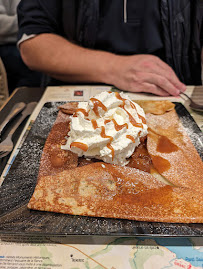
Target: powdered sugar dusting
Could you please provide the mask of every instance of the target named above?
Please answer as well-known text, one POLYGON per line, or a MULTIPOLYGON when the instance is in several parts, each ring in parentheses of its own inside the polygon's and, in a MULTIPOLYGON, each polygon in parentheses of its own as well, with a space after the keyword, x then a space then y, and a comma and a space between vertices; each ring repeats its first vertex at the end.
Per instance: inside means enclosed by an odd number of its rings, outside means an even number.
MULTIPOLYGON (((163 223, 155 223, 115 219, 109 219, 67 215, 44 212, 31 211, 27 210, 26 205, 35 187, 41 153, 47 136, 56 118, 58 110, 59 103, 48 103, 41 111, 37 119, 29 133, 4 182, 1 188, 2 199, 0 205, 1 212, 5 214, 1 221, 1 231, 16 233, 21 233, 41 234, 66 235, 103 235, 126 236, 143 235, 158 236, 162 235, 183 236, 198 236, 203 234, 202 225, 191 224, 163 223), (6 217, 7 211, 9 213, 6 217)), ((191 131, 188 124, 188 131, 191 131)))
POLYGON ((148 140, 147 146, 149 152, 152 157, 152 161, 156 169, 159 171, 156 165, 155 161, 154 156, 158 156, 163 159, 169 162, 170 168, 160 173, 176 186, 182 186, 186 187, 193 188, 197 191, 202 192, 203 188, 202 173, 203 175, 203 164, 200 157, 187 134, 179 120, 174 110, 159 117, 151 114, 147 115, 148 124, 150 128, 153 128, 155 134, 149 135, 148 140), (162 153, 157 151, 157 147, 160 135, 166 136, 178 147, 178 151, 173 152, 169 153, 162 153))
POLYGON ((189 136, 193 144, 200 155, 203 159, 203 134, 199 132, 198 133, 196 132, 197 128, 197 126, 195 122, 188 121, 188 117, 186 116, 182 116, 181 119, 182 124, 180 124, 180 128, 182 128, 185 133, 189 136), (184 128, 182 127, 184 126, 184 128), (182 125, 183 123, 183 126, 182 125))

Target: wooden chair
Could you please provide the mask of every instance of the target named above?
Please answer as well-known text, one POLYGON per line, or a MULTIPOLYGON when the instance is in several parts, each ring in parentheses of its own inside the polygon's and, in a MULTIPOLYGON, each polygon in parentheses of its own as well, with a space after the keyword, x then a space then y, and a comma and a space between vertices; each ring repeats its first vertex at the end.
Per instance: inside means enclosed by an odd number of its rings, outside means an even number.
POLYGON ((6 71, 3 63, 0 57, 0 109, 5 102, 9 96, 8 86, 7 77, 6 71))

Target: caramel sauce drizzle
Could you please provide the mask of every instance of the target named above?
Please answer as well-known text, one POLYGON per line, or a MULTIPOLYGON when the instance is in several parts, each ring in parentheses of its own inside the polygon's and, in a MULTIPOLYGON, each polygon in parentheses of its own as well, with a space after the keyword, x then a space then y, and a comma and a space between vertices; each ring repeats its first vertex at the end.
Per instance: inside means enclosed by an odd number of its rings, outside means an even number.
POLYGON ((89 115, 87 111, 86 110, 82 108, 78 108, 74 114, 73 117, 77 117, 77 114, 78 112, 82 112, 84 115, 85 116, 87 117, 89 115))
POLYGON ((107 109, 105 105, 99 100, 95 98, 91 98, 90 100, 92 101, 94 107, 93 108, 94 113, 98 116, 99 116, 99 113, 98 108, 100 107, 105 111, 107 111, 107 109))
MULTIPOLYGON (((126 99, 121 97, 121 95, 117 92, 115 92, 115 97, 123 102, 123 104, 119 106, 124 109, 128 115, 130 121, 133 126, 143 128, 143 124, 141 123, 137 123, 136 121, 130 113, 124 108, 126 99)), ((107 111, 107 109, 105 105, 99 100, 95 98, 90 98, 93 104, 93 110, 97 117, 100 117, 98 109, 100 107, 102 110, 107 111)), ((101 134, 100 134, 102 138, 106 138, 110 139, 110 141, 107 145, 107 147, 111 150, 112 154, 112 161, 114 158, 115 152, 113 146, 112 148, 111 142, 113 141, 113 137, 111 136, 107 136, 105 132, 105 127, 101 125, 101 134)), ((127 123, 120 125, 117 123, 115 119, 110 120, 110 119, 104 121, 104 125, 111 121, 113 121, 115 128, 116 132, 126 127, 128 130, 128 125, 127 123)), ((70 146, 71 147, 75 147, 79 148, 84 151, 88 151, 88 145, 85 144, 80 142, 72 142, 70 146)), ((82 112, 86 118, 89 116, 89 112, 82 108, 78 108, 73 116, 73 117, 77 117, 77 112, 82 112)), ((94 129, 98 129, 98 125, 95 119, 92 119, 91 122, 94 129)), ((126 138, 130 139, 134 144, 136 142, 135 141, 134 137, 130 135, 126 135, 126 138)), ((142 121, 145 125, 147 123, 146 122, 145 118, 138 114, 138 116, 142 121)), ((130 103, 131 107, 137 111, 135 106, 130 100, 130 103)))
POLYGON ((112 154, 112 161, 114 157, 114 150, 112 146, 111 147, 111 143, 113 139, 113 137, 111 136, 107 136, 105 132, 105 128, 103 125, 101 128, 101 137, 104 138, 109 138, 110 140, 110 141, 107 145, 107 147, 111 150, 112 154))
POLYGON ((115 127, 115 130, 118 131, 124 128, 125 126, 128 130, 128 124, 127 123, 120 125, 117 123, 115 119, 112 119, 113 122, 115 127))
POLYGON ((112 161, 113 161, 115 153, 114 149, 109 142, 107 145, 107 147, 111 150, 112 154, 112 161))
POLYGON ((156 150, 161 153, 171 153, 179 150, 179 147, 176 145, 171 141, 170 141, 168 137, 161 135, 155 132, 153 129, 149 128, 148 127, 149 132, 150 132, 157 136, 158 138, 157 146, 156 150))
POLYGON ((115 94, 116 98, 122 101, 123 103, 123 108, 125 104, 125 102, 127 99, 122 98, 120 94, 117 92, 115 92, 115 94))
POLYGON ((130 139, 134 144, 135 142, 135 138, 134 137, 130 135, 126 135, 126 138, 130 139))
POLYGON ((165 172, 170 169, 170 162, 162 157, 160 156, 153 156, 152 154, 151 158, 152 156, 152 162, 154 166, 161 175, 164 171, 165 172))
POLYGON ((88 149, 88 145, 85 144, 80 142, 72 142, 70 145, 70 147, 76 147, 84 151, 87 151, 88 149))
POLYGON ((97 123, 95 119, 93 119, 91 120, 93 128, 95 129, 99 128, 98 127, 97 123))
MULTIPOLYGON (((146 124, 146 119, 142 116, 138 114, 138 116, 142 121, 143 122, 141 123, 137 123, 130 113, 124 108, 125 104, 125 102, 127 99, 121 97, 121 96, 117 91, 115 94, 116 98, 122 101, 123 103, 120 107, 124 109, 127 113, 129 115, 129 119, 131 123, 133 126, 143 128, 143 125, 141 124, 143 123, 146 124)), ((130 100, 130 103, 131 107, 137 111, 136 107, 130 100)))
POLYGON ((127 123, 120 125, 117 123, 115 119, 109 120, 111 119, 108 119, 104 121, 104 124, 106 124, 112 121, 114 124, 116 132, 117 131, 118 131, 124 128, 125 126, 128 130, 128 124, 127 123))
MULTIPOLYGON (((144 124, 146 124, 146 119, 144 117, 137 113, 139 118, 141 119, 144 124)), ((137 111, 136 107, 131 101, 130 103, 131 107, 137 111)))
MULTIPOLYGON (((148 128, 149 132, 149 135, 154 139, 152 135, 154 135, 156 136, 157 144, 156 151, 162 153, 171 153, 179 150, 180 148, 171 141, 165 136, 158 134, 157 132, 150 128, 148 128)), ((166 159, 160 156, 151 156, 152 158, 152 162, 154 166, 160 174, 170 169, 170 162, 166 159)))
POLYGON ((105 133, 105 127, 103 126, 101 126, 101 137, 104 138, 109 138, 112 143, 113 137, 111 136, 107 136, 105 133))
POLYGON ((161 135, 158 140, 157 149, 158 152, 163 153, 171 153, 179 150, 178 146, 177 146, 173 143, 165 136, 163 136, 161 135))
POLYGON ((109 119, 108 119, 104 121, 104 124, 106 124, 112 121, 109 119))
POLYGON ((129 119, 132 125, 136 127, 143 128, 143 124, 141 123, 137 123, 133 116, 124 108, 123 108, 127 113, 129 115, 129 119))

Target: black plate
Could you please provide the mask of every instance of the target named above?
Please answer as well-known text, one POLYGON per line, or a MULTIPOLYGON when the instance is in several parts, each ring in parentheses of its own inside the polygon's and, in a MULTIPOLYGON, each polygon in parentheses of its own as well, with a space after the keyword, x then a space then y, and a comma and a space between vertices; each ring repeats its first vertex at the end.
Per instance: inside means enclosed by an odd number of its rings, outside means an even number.
MULTIPOLYGON (((134 236, 198 236, 203 235, 203 224, 179 224, 151 222, 143 222, 119 219, 113 219, 76 216, 30 210, 27 209, 27 204, 32 195, 35 187, 42 150, 48 134, 56 118, 58 109, 57 108, 61 103, 46 103, 40 112, 21 148, 11 168, 2 185, 0 195, 0 233, 28 234, 55 235, 89 235, 134 236)), ((202 152, 203 134, 183 105, 176 102, 176 109, 177 113, 199 154, 203 159, 202 152)))

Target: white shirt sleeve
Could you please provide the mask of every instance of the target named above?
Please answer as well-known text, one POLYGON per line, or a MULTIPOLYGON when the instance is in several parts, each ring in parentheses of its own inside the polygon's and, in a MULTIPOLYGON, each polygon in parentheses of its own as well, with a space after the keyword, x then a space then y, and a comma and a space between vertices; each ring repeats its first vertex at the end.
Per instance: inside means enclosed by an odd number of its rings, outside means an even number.
POLYGON ((36 34, 32 34, 28 35, 27 34, 23 34, 23 35, 19 41, 17 42, 17 46, 19 49, 19 45, 23 42, 36 36, 36 34))

